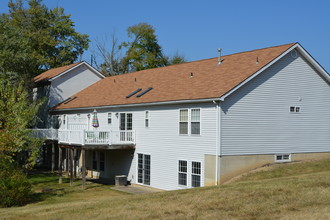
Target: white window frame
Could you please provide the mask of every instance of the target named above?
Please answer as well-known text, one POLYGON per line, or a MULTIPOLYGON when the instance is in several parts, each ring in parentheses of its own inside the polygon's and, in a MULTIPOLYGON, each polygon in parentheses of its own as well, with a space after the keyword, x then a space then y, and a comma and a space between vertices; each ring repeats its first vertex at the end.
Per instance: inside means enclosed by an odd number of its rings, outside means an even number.
POLYGON ((151 176, 152 178, 151 174, 152 166, 151 159, 152 161, 151 157, 151 153, 146 153, 138 152, 135 154, 136 160, 136 176, 135 183, 139 185, 147 186, 151 186, 151 176), (138 175, 138 168, 139 170, 138 165, 139 165, 138 162, 138 156, 139 154, 146 155, 150 156, 150 180, 149 178, 150 184, 139 183, 138 178, 139 178, 138 175))
POLYGON ((195 136, 200 136, 201 134, 201 108, 191 108, 190 111, 189 117, 190 116, 188 120, 190 119, 190 123, 189 121, 190 126, 189 131, 190 131, 190 135, 195 136), (193 121, 192 118, 192 110, 199 110, 199 134, 192 134, 192 124, 193 122, 197 122, 198 121, 193 121))
POLYGON ((188 131, 190 130, 189 121, 190 116, 189 113, 190 112, 188 108, 181 108, 183 109, 179 109, 179 120, 178 120, 179 122, 179 135, 185 136, 189 135, 190 132, 188 131), (182 122, 185 123, 187 123, 187 134, 182 134, 180 133, 181 131, 181 124, 182 122), (181 120, 181 111, 187 111, 187 121, 182 121, 181 120))
POLYGON ((189 182, 188 178, 189 180, 189 161, 187 160, 182 159, 178 159, 177 162, 177 173, 178 171, 177 179, 178 177, 177 182, 178 186, 183 187, 188 187, 189 182), (186 176, 186 185, 184 185, 180 184, 179 178, 179 174, 185 174, 186 176), (180 171, 180 161, 182 161, 186 162, 186 170, 187 168, 186 172, 184 172, 180 171))
POLYGON ((112 112, 108 112, 107 121, 108 119, 107 124, 110 125, 112 124, 112 112), (109 120, 110 118, 110 122, 109 124, 109 120))
POLYGON ((202 181, 203 173, 203 163, 201 161, 193 160, 189 163, 191 164, 190 168, 191 172, 190 173, 190 185, 192 188, 201 187, 203 186, 203 179, 202 181), (195 163, 193 162, 200 163, 200 174, 193 173, 193 163, 195 163), (200 177, 200 185, 195 187, 195 185, 194 187, 192 183, 193 179, 193 175, 196 175, 200 177))
POLYGON ((145 128, 149 128, 150 126, 150 112, 151 111, 147 110, 145 112, 145 128))
POLYGON ((275 162, 279 162, 277 163, 284 162, 291 162, 291 154, 275 154, 274 157, 275 162), (288 156, 288 159, 284 159, 285 156, 288 156), (280 157, 282 158, 277 158, 280 157))
POLYGON ((178 132, 180 136, 201 136, 202 132, 202 109, 200 108, 183 108, 179 109, 178 117, 179 125, 178 132), (192 128, 192 126, 191 126, 193 122, 198 122, 196 121, 192 121, 192 110, 199 110, 199 134, 192 134, 191 130, 192 128), (187 134, 181 134, 180 131, 180 123, 185 121, 180 121, 180 118, 181 120, 180 114, 182 110, 187 110, 188 115, 187 128, 187 134))

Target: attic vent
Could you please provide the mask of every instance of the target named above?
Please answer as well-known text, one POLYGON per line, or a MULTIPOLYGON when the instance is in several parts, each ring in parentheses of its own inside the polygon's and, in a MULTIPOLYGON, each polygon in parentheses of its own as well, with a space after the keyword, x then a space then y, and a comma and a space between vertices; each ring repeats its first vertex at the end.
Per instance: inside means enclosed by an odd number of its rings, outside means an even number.
POLYGON ((153 89, 151 86, 150 88, 149 88, 137 95, 137 97, 141 97, 142 96, 153 89))
POLYGON ((129 98, 135 94, 141 91, 143 89, 138 89, 126 96, 126 98, 129 98))
POLYGON ((63 103, 66 104, 72 101, 78 97, 73 97, 72 99, 71 97, 69 98, 63 103))
POLYGON ((292 50, 291 53, 291 57, 293 58, 297 58, 297 51, 296 50, 292 50))

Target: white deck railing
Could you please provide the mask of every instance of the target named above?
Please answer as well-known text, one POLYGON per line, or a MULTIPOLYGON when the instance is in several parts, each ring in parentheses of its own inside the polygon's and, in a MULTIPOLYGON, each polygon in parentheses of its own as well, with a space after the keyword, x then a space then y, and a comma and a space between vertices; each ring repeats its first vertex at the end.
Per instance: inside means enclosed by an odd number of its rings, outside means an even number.
POLYGON ((57 140, 58 138, 58 130, 56 129, 32 129, 33 136, 37 138, 42 138, 40 139, 44 138, 48 140, 57 140))
POLYGON ((59 143, 71 144, 88 145, 116 145, 131 144, 135 144, 135 131, 130 130, 116 131, 97 131, 75 130, 59 130, 58 133, 58 139, 59 143))

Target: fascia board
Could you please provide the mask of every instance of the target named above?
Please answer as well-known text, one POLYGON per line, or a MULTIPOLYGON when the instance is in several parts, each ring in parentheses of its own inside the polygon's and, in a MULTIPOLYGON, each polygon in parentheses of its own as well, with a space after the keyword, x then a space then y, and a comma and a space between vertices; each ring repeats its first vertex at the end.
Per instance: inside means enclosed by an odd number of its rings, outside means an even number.
POLYGON ((167 101, 163 102, 146 103, 126 104, 120 105, 100 106, 83 107, 79 108, 58 109, 52 109, 49 111, 53 112, 68 111, 80 110, 99 109, 119 108, 134 107, 149 106, 166 105, 181 104, 198 103, 207 102, 220 101, 220 99, 218 98, 211 98, 207 99, 203 99, 187 100, 167 101))

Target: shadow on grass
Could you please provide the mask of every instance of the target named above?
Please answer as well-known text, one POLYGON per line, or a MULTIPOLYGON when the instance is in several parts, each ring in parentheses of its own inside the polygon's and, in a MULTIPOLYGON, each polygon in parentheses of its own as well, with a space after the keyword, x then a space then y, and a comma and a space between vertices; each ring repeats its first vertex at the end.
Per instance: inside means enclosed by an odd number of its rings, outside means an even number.
MULTIPOLYGON (((70 194, 82 191, 81 186, 81 179, 75 179, 72 186, 69 185, 71 179, 63 176, 62 180, 62 184, 58 184, 58 174, 44 171, 33 170, 28 175, 29 180, 32 185, 33 192, 30 197, 29 204, 34 203, 45 201, 50 202, 54 199, 54 202, 58 197, 70 196, 70 194)), ((86 190, 101 189, 105 187, 113 187, 114 183, 108 181, 103 179, 87 179, 86 190)))
POLYGON ((43 192, 35 192, 30 195, 30 199, 28 203, 29 204, 37 203, 43 201, 44 201, 50 198, 57 197, 63 197, 66 193, 64 188, 60 188, 62 189, 55 189, 51 191, 43 192))

